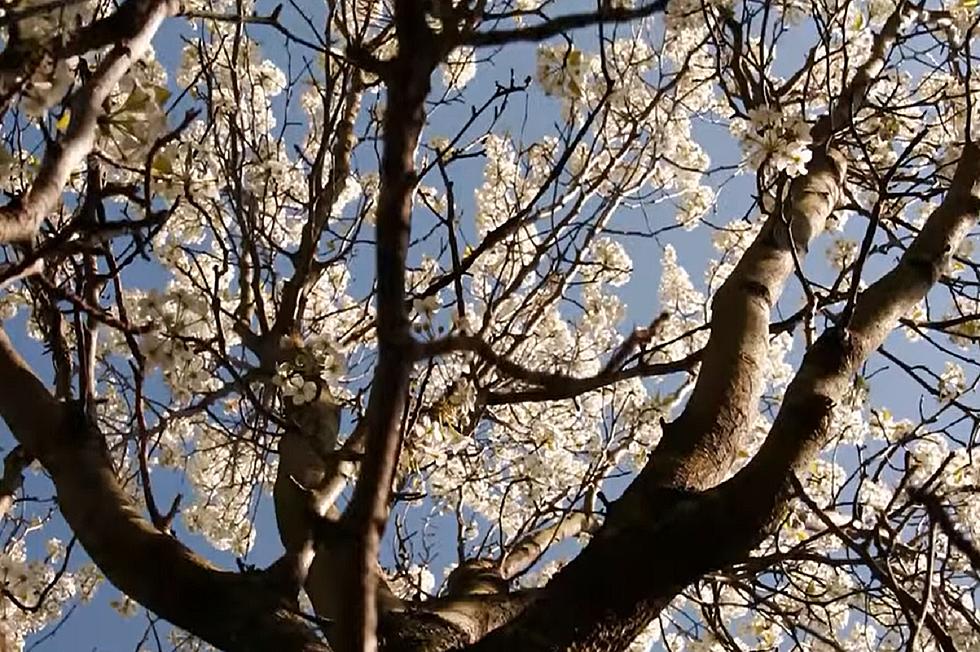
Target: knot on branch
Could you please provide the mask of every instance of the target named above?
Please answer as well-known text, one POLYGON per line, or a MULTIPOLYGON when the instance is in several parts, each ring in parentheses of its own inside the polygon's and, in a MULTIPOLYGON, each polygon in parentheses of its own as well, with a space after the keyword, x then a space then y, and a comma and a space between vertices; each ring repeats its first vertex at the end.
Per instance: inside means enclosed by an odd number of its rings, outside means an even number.
POLYGON ((452 571, 447 578, 447 595, 454 597, 469 595, 505 594, 509 592, 509 582, 501 576, 500 566, 497 562, 486 559, 474 559, 463 563, 452 571))
POLYGON ((771 309, 773 301, 768 287, 764 284, 750 279, 745 281, 742 286, 746 293, 761 300, 766 306, 766 307, 771 309))
POLYGON ((704 497, 703 493, 675 487, 657 486, 645 481, 641 475, 620 498, 609 505, 605 521, 599 533, 604 536, 618 535, 624 532, 631 532, 638 536, 648 537, 661 534, 670 527, 671 523, 688 518, 699 509, 704 497))

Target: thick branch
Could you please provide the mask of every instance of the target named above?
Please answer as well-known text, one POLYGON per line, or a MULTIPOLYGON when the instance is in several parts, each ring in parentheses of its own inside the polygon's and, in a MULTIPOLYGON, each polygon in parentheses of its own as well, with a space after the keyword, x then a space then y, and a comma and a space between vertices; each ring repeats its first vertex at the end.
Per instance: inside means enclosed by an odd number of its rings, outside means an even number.
POLYGON ((898 35, 906 5, 902 1, 873 41, 871 57, 860 67, 828 114, 820 119, 812 131, 814 143, 806 175, 794 179, 782 208, 773 212, 712 301, 712 327, 695 388, 687 405, 678 419, 666 427, 663 438, 640 480, 648 486, 666 486, 697 490, 709 489, 727 476, 747 434, 751 431, 765 381, 763 374, 768 348, 770 313, 813 238, 821 234, 840 197, 847 168, 846 159, 827 144, 834 130, 846 127, 863 101, 871 82, 881 70, 898 35))
POLYGON ((585 532, 590 532, 598 526, 599 520, 594 514, 583 512, 578 512, 562 518, 552 526, 544 528, 533 533, 521 540, 505 557, 501 565, 500 573, 502 577, 509 579, 514 577, 536 563, 550 546, 585 532))
POLYGON ((745 436, 751 429, 765 380, 763 376, 770 334, 770 314, 794 268, 794 245, 802 253, 811 240, 822 231, 826 220, 836 206, 847 164, 835 151, 825 153, 817 150, 806 175, 793 181, 785 212, 789 227, 783 221, 783 215, 772 215, 712 300, 711 334, 705 348, 696 385, 682 414, 665 429, 664 436, 641 477, 650 484, 702 490, 712 487, 727 475, 745 436))
POLYGON ((412 358, 410 324, 406 307, 406 262, 411 224, 412 199, 416 184, 415 152, 425 120, 424 103, 430 89, 430 76, 441 57, 437 40, 426 23, 423 0, 396 0, 395 5, 395 24, 400 47, 387 80, 387 105, 383 120, 384 144, 377 215, 376 279, 378 359, 367 409, 368 432, 364 459, 350 506, 342 521, 360 539, 357 554, 344 582, 346 596, 340 624, 340 639, 344 650, 372 652, 377 648, 377 607, 376 603, 377 567, 380 543, 387 519, 390 494, 402 442, 402 422, 406 405, 412 358))
POLYGON ((692 580, 744 557, 770 531, 792 495, 791 474, 809 462, 827 442, 833 409, 849 388, 854 374, 906 314, 941 277, 950 257, 976 221, 980 205, 980 146, 967 144, 946 197, 911 244, 897 266, 859 295, 851 322, 824 333, 805 356, 801 369, 790 385, 771 431, 758 455, 732 479, 700 495, 668 488, 651 487, 636 492, 637 482, 612 507, 605 524, 585 550, 551 581, 544 596, 516 619, 471 648, 478 650, 622 650, 669 601, 692 580))
POLYGON ((781 487, 789 471, 798 469, 823 447, 832 410, 851 384, 853 375, 868 357, 941 277, 951 255, 975 223, 980 203, 980 146, 970 144, 965 147, 950 187, 942 203, 930 216, 895 267, 859 295, 850 323, 841 325, 825 332, 807 353, 799 372, 789 386, 772 429, 759 453, 739 475, 754 481, 767 483, 773 494, 781 487))
POLYGON ((116 587, 165 619, 224 650, 258 651, 268 649, 325 652, 329 649, 309 626, 290 609, 287 597, 273 590, 264 573, 245 575, 220 571, 168 535, 160 532, 147 521, 119 485, 101 435, 73 403, 61 403, 52 396, 15 351, 5 333, 0 332, 0 414, 24 449, 40 460, 54 481, 61 513, 94 562, 116 587))
POLYGON ((426 602, 415 611, 397 612, 385 615, 380 624, 384 652, 445 652, 459 649, 477 642, 489 633, 518 616, 525 607, 536 599, 536 591, 510 594, 477 595, 448 598, 437 598, 426 602))

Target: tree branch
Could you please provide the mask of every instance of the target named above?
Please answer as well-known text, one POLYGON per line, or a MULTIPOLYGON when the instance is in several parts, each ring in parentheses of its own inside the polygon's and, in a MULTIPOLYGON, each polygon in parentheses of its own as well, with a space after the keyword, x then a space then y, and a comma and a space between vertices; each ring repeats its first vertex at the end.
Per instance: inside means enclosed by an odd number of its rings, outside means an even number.
POLYGON ((343 603, 339 634, 343 650, 373 652, 377 647, 377 611, 376 594, 380 541, 387 521, 390 493, 402 443, 402 422, 406 406, 412 362, 412 341, 406 301, 406 263, 411 225, 412 201, 417 179, 415 152, 425 120, 425 101, 430 89, 430 76, 443 55, 435 35, 425 21, 424 0, 395 0, 394 20, 400 47, 387 82, 387 104, 383 119, 384 148, 381 166, 376 232, 377 326, 378 358, 367 408, 368 431, 364 459, 351 502, 341 522, 358 536, 357 552, 344 583, 346 599, 343 603))
POLYGON ((958 529, 936 495, 920 488, 909 492, 912 499, 924 506, 933 522, 937 524, 950 541, 969 561, 974 570, 980 573, 980 550, 967 537, 963 532, 958 529))
POLYGON ((547 19, 543 22, 525 27, 484 31, 475 31, 461 35, 461 44, 479 47, 498 46, 517 42, 540 41, 574 30, 599 25, 624 23, 647 17, 664 10, 668 4, 665 0, 656 0, 631 8, 622 8, 614 7, 609 3, 603 3, 602 8, 596 11, 569 14, 547 19))
POLYGON ((863 102, 870 83, 884 65, 897 36, 907 6, 903 0, 874 39, 870 58, 858 69, 836 103, 812 130, 812 156, 805 175, 792 180, 786 205, 771 214, 734 269, 712 299, 711 335, 704 351, 701 369, 688 403, 679 417, 665 428, 663 438, 640 478, 640 484, 699 490, 708 489, 727 477, 745 437, 751 430, 765 381, 763 374, 770 336, 770 315, 786 283, 807 250, 810 242, 824 230, 826 221, 836 207, 846 175, 848 161, 827 143, 834 130, 850 124, 852 114, 863 102))
POLYGON ((0 416, 26 451, 39 459, 54 481, 61 513, 93 561, 115 586, 152 611, 223 650, 253 651, 273 649, 321 652, 329 649, 289 605, 287 598, 270 589, 263 573, 244 575, 220 571, 168 535, 157 530, 142 515, 118 483, 102 436, 75 403, 62 403, 53 397, 13 348, 5 333, 0 329, 0 416))
POLYGON ((793 493, 790 481, 794 471, 806 465, 826 445, 833 409, 852 383, 852 376, 898 324, 901 317, 921 300, 942 275, 951 255, 975 223, 980 206, 980 147, 969 143, 961 156, 952 184, 941 205, 933 212, 896 267, 859 295, 850 325, 825 331, 805 356, 801 369, 789 386, 771 430, 758 454, 735 477, 708 491, 696 493, 665 487, 648 487, 640 492, 636 481, 611 508, 604 525, 583 552, 551 580, 543 597, 510 623, 490 635, 469 650, 524 650, 621 649, 688 584, 706 573, 742 559, 773 529, 793 493))
POLYGON ((552 526, 540 529, 521 540, 514 548, 510 550, 501 563, 500 573, 502 577, 509 579, 524 571, 538 561, 543 553, 552 545, 574 536, 594 530, 599 524, 599 520, 594 514, 585 512, 578 512, 563 517, 552 526))
POLYGON ((591 376, 577 377, 562 373, 538 370, 525 367, 496 352, 489 343, 477 336, 459 334, 423 343, 418 345, 418 357, 429 357, 459 351, 473 352, 508 376, 534 386, 533 389, 488 393, 487 404, 496 405, 528 401, 557 400, 574 397, 616 382, 636 377, 648 377, 692 369, 701 358, 701 350, 678 360, 660 363, 639 362, 631 367, 624 369, 618 367, 629 354, 623 352, 634 343, 628 338, 620 350, 613 352, 609 363, 598 373, 591 376))
MULTIPOLYGON (((123 31, 124 38, 119 39, 89 80, 74 93, 70 101, 71 119, 65 135, 46 149, 38 174, 27 193, 0 209, 0 244, 32 239, 43 221, 56 207, 64 187, 72 173, 91 151, 95 143, 98 118, 102 115, 104 102, 134 62, 143 56, 164 19, 176 10, 176 0, 151 0, 144 2, 131 0, 123 7, 131 7, 124 16, 129 32, 123 31), (129 19, 139 20, 134 24, 129 24, 129 19)), ((121 32, 114 32, 117 39, 121 32)))

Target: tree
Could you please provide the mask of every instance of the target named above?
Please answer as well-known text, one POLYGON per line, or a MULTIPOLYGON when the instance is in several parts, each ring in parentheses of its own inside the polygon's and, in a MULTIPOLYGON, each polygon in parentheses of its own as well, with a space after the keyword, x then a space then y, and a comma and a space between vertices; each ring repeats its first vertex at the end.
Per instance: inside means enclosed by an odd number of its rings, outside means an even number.
POLYGON ((126 596, 116 606, 170 622, 172 647, 236 650, 641 650, 854 649, 980 650, 980 618, 974 604, 980 560, 980 466, 974 459, 980 414, 970 395, 977 376, 980 274, 971 246, 980 204, 980 148, 973 140, 979 96, 972 73, 975 2, 933 8, 903 0, 552 2, 548 0, 329 0, 322 8, 197 0, 31 1, 5 6, 0 74, 5 206, 0 208, 4 333, 0 339, 0 413, 13 438, 1 480, 0 633, 9 648, 62 617, 69 600, 89 600, 103 576, 126 596), (257 527, 285 551, 265 569, 247 563, 257 527), (276 527, 264 528, 255 510, 271 494, 276 527), (73 538, 39 547, 63 518, 73 538), (217 565, 226 550, 240 557, 237 570, 217 565))

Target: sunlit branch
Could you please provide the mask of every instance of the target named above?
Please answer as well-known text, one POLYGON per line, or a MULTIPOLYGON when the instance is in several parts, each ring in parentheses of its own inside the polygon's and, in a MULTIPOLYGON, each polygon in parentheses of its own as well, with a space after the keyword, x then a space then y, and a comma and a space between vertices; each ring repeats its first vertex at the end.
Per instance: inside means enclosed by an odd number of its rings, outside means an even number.
POLYGON ((102 61, 94 73, 73 95, 69 103, 71 112, 69 126, 62 138, 48 146, 37 175, 27 193, 0 209, 0 243, 31 240, 42 222, 56 208, 64 187, 73 172, 93 148, 97 131, 97 121, 104 111, 103 105, 132 64, 143 56, 161 24, 176 8, 176 0, 129 0, 126 20, 139 21, 134 24, 127 23, 128 35, 118 41, 102 61))

